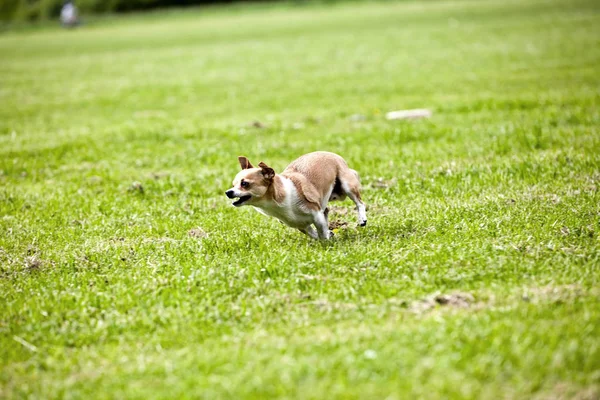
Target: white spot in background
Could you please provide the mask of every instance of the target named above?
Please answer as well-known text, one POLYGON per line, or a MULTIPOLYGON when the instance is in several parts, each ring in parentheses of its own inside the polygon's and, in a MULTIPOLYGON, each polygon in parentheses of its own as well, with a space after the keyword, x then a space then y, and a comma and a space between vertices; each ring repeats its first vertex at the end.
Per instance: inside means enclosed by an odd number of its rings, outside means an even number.
POLYGON ((366 359, 376 359, 377 357, 377 352, 371 349, 369 349, 365 351, 364 354, 363 354, 366 359))

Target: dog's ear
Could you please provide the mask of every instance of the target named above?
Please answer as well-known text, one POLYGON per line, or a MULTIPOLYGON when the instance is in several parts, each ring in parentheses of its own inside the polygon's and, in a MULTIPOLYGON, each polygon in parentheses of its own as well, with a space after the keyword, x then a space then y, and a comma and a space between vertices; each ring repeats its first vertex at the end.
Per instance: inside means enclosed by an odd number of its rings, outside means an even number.
POLYGON ((259 165, 260 169, 261 168, 263 176, 266 180, 271 180, 273 179, 275 175, 275 171, 270 167, 265 164, 264 162, 260 162, 259 165))
POLYGON ((248 159, 244 156, 239 156, 238 159, 239 162, 242 169, 242 170, 247 169, 254 168, 253 166, 248 159))

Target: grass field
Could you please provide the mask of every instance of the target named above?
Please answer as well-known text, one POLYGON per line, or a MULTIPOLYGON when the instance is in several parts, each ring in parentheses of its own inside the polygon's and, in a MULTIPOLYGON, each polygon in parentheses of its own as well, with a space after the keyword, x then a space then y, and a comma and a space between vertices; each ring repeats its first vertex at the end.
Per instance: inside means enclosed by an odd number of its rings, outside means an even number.
POLYGON ((0 398, 349 398, 598 399, 600 392, 600 5, 595 0, 450 0, 314 5, 251 5, 179 11, 93 20, 74 32, 47 26, 2 33, 0 40, 0 398), (330 216, 340 227, 331 242, 316 242, 248 208, 235 210, 223 193, 238 170, 237 155, 245 154, 254 162, 265 161, 279 172, 298 155, 318 149, 338 152, 361 174, 370 223, 358 230, 352 202, 338 203, 330 216), (423 107, 434 110, 432 119, 408 122, 385 120, 387 110, 423 107))

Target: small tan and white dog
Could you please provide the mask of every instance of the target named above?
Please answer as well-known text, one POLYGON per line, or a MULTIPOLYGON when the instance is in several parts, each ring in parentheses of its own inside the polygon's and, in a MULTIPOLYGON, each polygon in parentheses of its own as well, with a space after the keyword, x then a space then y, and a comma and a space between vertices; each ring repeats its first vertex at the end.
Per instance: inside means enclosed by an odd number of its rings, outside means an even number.
POLYGON ((342 157, 333 153, 320 151, 304 155, 289 164, 282 174, 276 174, 274 170, 262 162, 255 168, 245 156, 238 157, 242 170, 236 176, 233 182, 233 187, 225 192, 228 198, 238 198, 232 204, 237 207, 250 204, 263 214, 275 217, 285 224, 302 232, 313 238, 329 239, 331 235, 328 225, 328 201, 343 200, 348 197, 356 204, 359 226, 365 226, 367 222, 365 204, 361 201, 359 176, 357 172, 349 167, 342 157), (316 226, 316 230, 311 225, 316 226))

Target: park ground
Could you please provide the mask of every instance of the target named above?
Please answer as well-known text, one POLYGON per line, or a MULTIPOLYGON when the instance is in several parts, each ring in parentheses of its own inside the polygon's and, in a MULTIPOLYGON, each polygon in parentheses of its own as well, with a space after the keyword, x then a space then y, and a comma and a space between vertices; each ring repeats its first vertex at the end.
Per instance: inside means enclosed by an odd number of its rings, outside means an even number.
POLYGON ((80 29, 66 30, 51 25, 5 30, 0 39, 0 398, 186 398, 595 399, 600 395, 600 7, 594 0, 410 1, 390 2, 247 4, 86 19, 80 29), (337 233, 332 242, 316 242, 248 208, 234 209, 224 194, 238 168, 238 154, 281 170, 295 157, 315 149, 341 153, 362 176, 369 226, 357 229, 352 202, 338 203, 330 213, 337 233), (386 111, 424 107, 434 110, 430 120, 386 121, 386 111))

